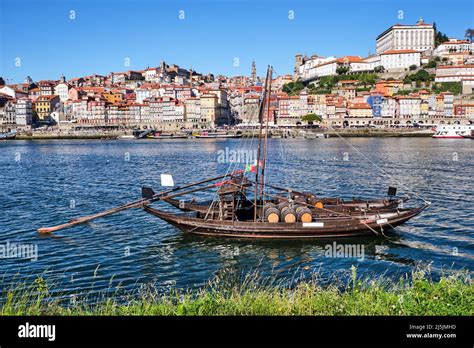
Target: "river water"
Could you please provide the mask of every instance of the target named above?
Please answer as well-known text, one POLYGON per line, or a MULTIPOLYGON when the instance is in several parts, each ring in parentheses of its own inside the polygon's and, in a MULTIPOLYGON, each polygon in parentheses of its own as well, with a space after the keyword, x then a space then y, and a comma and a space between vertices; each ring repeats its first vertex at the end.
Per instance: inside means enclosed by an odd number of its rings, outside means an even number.
MULTIPOLYGON (((282 280, 318 273, 325 279, 356 266, 359 275, 370 277, 383 276, 396 279, 418 267, 429 268, 434 277, 453 270, 474 271, 474 171, 473 142, 469 140, 439 140, 428 138, 332 138, 328 139, 270 139, 267 177, 271 183, 314 192, 322 196, 363 197, 384 197, 389 185, 397 186, 400 195, 409 194, 411 204, 420 204, 416 196, 432 202, 432 207, 389 234, 389 238, 355 238, 335 241, 339 245, 355 245, 359 253, 355 255, 329 255, 327 251, 334 241, 266 241, 232 240, 187 236, 177 229, 140 210, 130 210, 47 236, 37 234, 36 228, 65 222, 73 217, 90 214, 139 198, 141 185, 151 186, 160 191, 160 173, 172 173, 176 185, 182 184, 225 173, 235 149, 248 149, 249 139, 185 140, 86 140, 8 141, 0 142, 0 252, 1 291, 18 282, 29 282, 40 276, 55 284, 55 290, 60 292, 99 293, 119 288, 133 291, 146 284, 152 284, 160 289, 200 287, 219 272, 227 271, 242 274, 257 270, 264 275, 271 274, 282 280), (31 254, 14 255, 13 249, 32 247, 31 254)), ((254 153, 237 152, 250 157, 254 153)))

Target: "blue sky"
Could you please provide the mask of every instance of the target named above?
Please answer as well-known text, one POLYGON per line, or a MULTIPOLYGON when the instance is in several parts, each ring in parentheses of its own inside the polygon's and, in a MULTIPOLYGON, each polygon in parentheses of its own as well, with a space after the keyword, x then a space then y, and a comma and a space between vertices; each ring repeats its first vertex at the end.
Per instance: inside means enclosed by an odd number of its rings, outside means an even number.
POLYGON ((388 1, 350 0, 324 1, 278 0, 274 1, 226 0, 221 1, 201 0, 162 1, 158 0, 41 0, 0 0, 0 75, 9 82, 21 82, 28 74, 34 79, 57 79, 63 73, 69 78, 97 73, 102 74, 159 65, 161 59, 185 67, 193 66, 198 72, 231 75, 250 74, 251 61, 256 60, 258 75, 263 75, 267 64, 273 64, 277 74, 293 73, 294 54, 298 52, 323 56, 364 55, 375 51, 375 38, 381 32, 396 23, 413 24, 421 15, 428 23, 436 22, 439 30, 451 37, 462 38, 466 29, 473 26, 474 4, 473 0, 388 1), (295 19, 289 19, 289 11, 293 11, 295 19), (180 10, 184 11, 184 19, 179 18, 180 10), (399 11, 403 11, 403 19, 399 19, 399 11), (76 18, 69 18, 73 10, 76 18), (128 57, 131 66, 125 66, 128 57), (240 66, 234 66, 236 57, 240 66))

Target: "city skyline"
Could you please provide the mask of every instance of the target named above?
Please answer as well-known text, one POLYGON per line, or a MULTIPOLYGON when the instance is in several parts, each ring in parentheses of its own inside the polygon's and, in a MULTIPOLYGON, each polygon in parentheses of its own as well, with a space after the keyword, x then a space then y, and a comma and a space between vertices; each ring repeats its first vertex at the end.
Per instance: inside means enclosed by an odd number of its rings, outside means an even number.
POLYGON ((432 2, 421 1, 415 4, 405 1, 395 3, 368 1, 354 3, 346 2, 344 14, 340 10, 341 4, 314 3, 306 1, 249 2, 183 1, 175 4, 163 1, 104 1, 98 4, 87 1, 31 1, 19 8, 12 0, 2 0, 2 30, 1 76, 9 83, 20 83, 29 75, 35 80, 56 79, 63 73, 68 79, 96 73, 105 75, 110 73, 158 66, 161 60, 204 73, 222 74, 227 76, 250 75, 252 61, 256 60, 258 75, 262 75, 267 64, 273 64, 277 75, 292 74, 295 53, 329 56, 358 55, 364 57, 375 52, 375 37, 393 24, 414 24, 421 16, 429 23, 436 22, 438 29, 450 37, 463 38, 465 30, 472 26, 472 3, 461 0, 429 6, 432 2), (29 23, 28 30, 17 23, 29 23), (348 6, 353 9, 346 12, 348 6))

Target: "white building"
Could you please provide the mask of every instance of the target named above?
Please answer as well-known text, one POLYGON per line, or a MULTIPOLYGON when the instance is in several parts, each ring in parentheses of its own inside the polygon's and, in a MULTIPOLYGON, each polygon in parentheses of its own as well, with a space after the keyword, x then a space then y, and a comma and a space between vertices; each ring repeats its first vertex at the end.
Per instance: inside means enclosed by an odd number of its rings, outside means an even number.
POLYGON ((144 99, 149 99, 153 97, 158 97, 160 93, 157 85, 148 84, 144 84, 135 90, 137 103, 143 103, 144 99))
POLYGON ((88 123, 90 118, 89 114, 88 113, 87 100, 78 100, 73 102, 72 101, 71 108, 72 116, 72 120, 77 120, 80 122, 84 122, 88 123))
POLYGON ((61 102, 64 102, 68 100, 68 96, 69 88, 68 84, 64 83, 58 83, 54 88, 54 94, 59 96, 61 102))
POLYGON ((19 99, 20 98, 27 97, 28 95, 28 94, 21 90, 8 86, 4 86, 0 88, 0 93, 2 93, 7 95, 13 98, 19 99))
POLYGON ((409 96, 400 96, 397 98, 399 103, 398 116, 401 118, 410 119, 414 118, 415 119, 419 119, 421 112, 421 100, 419 97, 409 96))
POLYGON ((469 65, 444 66, 441 66, 436 69, 436 73, 435 82, 460 82, 460 81, 474 78, 474 63, 469 65))
POLYGON ((144 75, 145 81, 150 82, 154 82, 158 80, 159 78, 159 68, 149 68, 145 70, 144 75))
POLYGON ((331 56, 326 58, 314 55, 309 58, 305 57, 303 58, 299 53, 295 58, 295 73, 296 77, 304 80, 313 78, 318 76, 315 68, 320 65, 335 60, 336 58, 331 56))
POLYGON ((472 43, 467 40, 466 40, 449 39, 449 41, 442 43, 435 49, 433 53, 438 56, 443 56, 453 52, 474 52, 474 43, 472 43))
POLYGON ((381 110, 381 117, 391 117, 389 118, 395 117, 397 107, 397 103, 395 99, 391 98, 384 98, 382 99, 381 110))
POLYGON ((386 70, 391 71, 402 71, 409 68, 410 66, 414 65, 418 67, 421 63, 421 52, 414 50, 410 50, 390 50, 386 51, 380 55, 380 63, 386 70))
POLYGON ((419 51, 434 50, 434 30, 433 25, 424 23, 423 19, 421 17, 415 25, 407 25, 397 24, 392 26, 379 35, 376 40, 376 53, 379 54, 389 50, 415 50, 419 51))
POLYGON ((16 101, 14 100, 8 100, 5 104, 2 111, 3 111, 1 115, 0 116, 0 124, 11 125, 15 124, 16 120, 16 101))
POLYGON ((19 126, 27 126, 32 124, 32 103, 30 99, 24 98, 22 98, 17 100, 16 107, 16 124, 19 126))

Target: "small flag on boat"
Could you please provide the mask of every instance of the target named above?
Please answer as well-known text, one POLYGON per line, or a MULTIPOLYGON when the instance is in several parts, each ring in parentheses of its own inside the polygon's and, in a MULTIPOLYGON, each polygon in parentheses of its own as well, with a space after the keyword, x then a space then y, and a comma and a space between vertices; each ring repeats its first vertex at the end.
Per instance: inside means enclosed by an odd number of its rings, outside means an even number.
POLYGON ((245 172, 255 172, 256 170, 256 166, 252 164, 247 164, 245 168, 245 172))
POLYGON ((161 174, 161 186, 166 187, 173 187, 174 185, 174 181, 172 175, 168 174, 161 174))
MULTIPOLYGON (((256 171, 257 166, 257 162, 256 160, 254 164, 247 164, 245 168, 245 172, 250 172, 255 173, 256 171)), ((259 168, 262 168, 263 166, 263 162, 261 161, 259 161, 259 168)))

